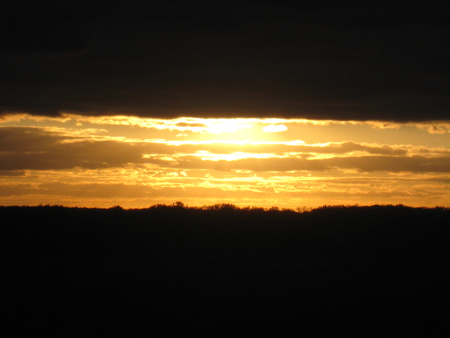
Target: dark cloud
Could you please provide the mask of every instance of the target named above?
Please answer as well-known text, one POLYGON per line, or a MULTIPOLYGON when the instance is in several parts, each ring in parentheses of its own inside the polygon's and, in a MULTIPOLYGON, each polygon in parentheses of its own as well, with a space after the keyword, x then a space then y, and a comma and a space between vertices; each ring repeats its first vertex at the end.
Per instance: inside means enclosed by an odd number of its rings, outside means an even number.
POLYGON ((437 178, 433 178, 427 179, 430 181, 437 182, 445 184, 450 184, 450 178, 448 177, 435 177, 437 178))
POLYGON ((1 186, 0 193, 0 197, 7 196, 19 196, 37 192, 36 186, 29 184, 2 184, 1 186))
POLYGON ((364 145, 352 142, 345 142, 343 143, 339 143, 331 144, 327 146, 323 147, 311 146, 298 146, 299 151, 311 152, 315 153, 336 154, 341 154, 353 152, 357 151, 364 152, 374 155, 389 155, 393 156, 406 155, 408 150, 404 149, 399 149, 399 148, 386 145, 381 146, 377 145, 372 146, 364 145))
POLYGON ((0 130, 0 153, 4 154, 9 153, 22 153, 41 152, 47 150, 59 142, 65 139, 63 136, 45 131, 39 128, 27 127, 2 127, 0 130))
POLYGON ((2 42, 0 46, 0 51, 7 52, 27 52, 52 54, 77 52, 84 49, 88 46, 90 32, 94 23, 95 16, 93 16, 92 6, 86 6, 80 2, 68 1, 63 3, 54 1, 24 3, 20 1, 12 1, 6 0, 2 5, 2 19, 0 25, 0 37, 2 42))
POLYGON ((25 171, 16 171, 0 170, 0 177, 23 177, 27 174, 26 173, 25 171))
POLYGON ((324 163, 329 167, 355 169, 362 172, 374 172, 378 171, 399 172, 404 172, 425 173, 429 172, 440 173, 450 173, 450 156, 445 156, 428 158, 421 156, 401 157, 379 156, 369 156, 346 158, 336 158, 325 160, 324 163))
POLYGON ((450 37, 448 18, 444 5, 428 4, 421 1, 398 1, 367 4, 362 2, 326 4, 319 2, 313 6, 264 5, 258 2, 218 2, 207 4, 196 2, 176 7, 160 2, 144 5, 130 3, 106 6, 93 2, 89 6, 67 2, 46 7, 39 2, 29 7, 18 5, 6 5, 2 16, 0 58, 2 65, 0 73, 0 112, 26 111, 34 114, 55 115, 62 111, 72 111, 84 114, 129 114, 154 117, 196 116, 235 117, 294 117, 319 119, 388 120, 393 121, 448 120, 450 101, 448 91, 450 87, 448 42, 450 37))
POLYGON ((162 166, 180 169, 206 169, 223 171, 240 170, 249 170, 257 172, 267 172, 271 171, 275 172, 294 171, 321 171, 337 169, 354 170, 361 172, 402 172, 425 173, 450 173, 450 156, 432 158, 428 158, 420 156, 406 157, 381 156, 343 157, 337 157, 326 159, 284 158, 254 159, 246 159, 231 161, 203 161, 197 158, 188 158, 175 162, 159 160, 149 160, 150 163, 154 163, 162 166))
POLYGON ((142 150, 130 144, 120 142, 108 141, 93 142, 88 140, 68 143, 62 143, 63 140, 70 140, 71 138, 44 131, 38 128, 0 128, 0 140, 5 141, 0 143, 0 170, 24 170, 28 169, 39 170, 43 170, 80 168, 95 169, 113 167, 122 167, 129 163, 138 163, 142 162, 142 150))

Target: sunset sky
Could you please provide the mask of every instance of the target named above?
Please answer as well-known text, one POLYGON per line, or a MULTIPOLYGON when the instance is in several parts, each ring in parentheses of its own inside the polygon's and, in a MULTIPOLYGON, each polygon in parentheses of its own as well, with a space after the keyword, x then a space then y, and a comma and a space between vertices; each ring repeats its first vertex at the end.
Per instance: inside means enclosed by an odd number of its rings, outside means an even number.
POLYGON ((0 205, 58 204, 68 206, 141 208, 160 203, 168 204, 179 201, 191 206, 231 203, 240 206, 292 208, 339 204, 402 204, 414 206, 450 206, 450 72, 448 46, 450 27, 444 5, 430 5, 421 1, 396 1, 367 4, 355 2, 297 7, 280 4, 217 2, 206 4, 196 1, 178 7, 156 2, 148 5, 128 4, 107 7, 94 3, 85 8, 80 4, 25 7, 13 3, 7 4, 0 35, 0 205))

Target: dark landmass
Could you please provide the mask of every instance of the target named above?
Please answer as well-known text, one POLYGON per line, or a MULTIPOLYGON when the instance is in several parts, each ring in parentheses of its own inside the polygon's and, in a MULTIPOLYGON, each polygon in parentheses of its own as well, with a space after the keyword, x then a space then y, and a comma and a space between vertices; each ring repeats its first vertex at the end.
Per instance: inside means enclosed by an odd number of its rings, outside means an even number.
POLYGON ((118 206, 110 209, 69 208, 57 206, 21 207, 0 207, 2 280, 3 284, 2 308, 8 312, 3 321, 17 332, 45 332, 56 331, 66 336, 112 332, 123 335, 147 334, 202 333, 252 336, 258 333, 283 337, 295 333, 346 331, 350 333, 371 333, 395 335, 414 332, 419 329, 439 329, 442 334, 447 321, 449 300, 450 208, 413 208, 402 206, 327 206, 302 212, 289 210, 250 208, 241 209, 229 204, 192 208, 176 203, 170 206, 159 205, 144 209, 125 210, 118 206))

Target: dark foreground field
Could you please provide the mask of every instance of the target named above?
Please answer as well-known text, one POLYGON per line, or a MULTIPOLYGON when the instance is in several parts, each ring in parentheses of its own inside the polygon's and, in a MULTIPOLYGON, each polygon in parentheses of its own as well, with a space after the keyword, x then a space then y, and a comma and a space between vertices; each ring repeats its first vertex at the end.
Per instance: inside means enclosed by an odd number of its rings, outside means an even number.
POLYGON ((61 207, 0 207, 2 290, 1 307, 7 311, 2 320, 6 327, 13 327, 16 333, 27 332, 32 333, 56 331, 68 336, 91 335, 108 332, 131 337, 139 333, 162 335, 197 333, 224 333, 231 336, 254 336, 261 333, 280 337, 301 335, 314 336, 324 331, 396 336, 421 330, 434 331, 444 334, 449 317, 450 208, 417 209, 400 206, 344 207, 325 207, 302 213, 287 211, 236 208, 229 204, 202 209, 188 208, 177 204, 138 210, 65 208, 61 207))

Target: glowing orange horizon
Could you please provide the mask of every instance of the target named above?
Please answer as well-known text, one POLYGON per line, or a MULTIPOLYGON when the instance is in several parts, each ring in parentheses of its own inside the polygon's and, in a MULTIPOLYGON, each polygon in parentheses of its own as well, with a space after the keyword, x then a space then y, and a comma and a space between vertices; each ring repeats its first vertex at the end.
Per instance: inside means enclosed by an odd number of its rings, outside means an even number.
POLYGON ((318 206, 325 204, 405 204, 415 206, 450 206, 450 122, 404 124, 370 121, 366 122, 344 121, 316 121, 292 119, 207 119, 187 117, 167 120, 120 116, 105 116, 93 117, 67 114, 54 118, 15 114, 3 117, 0 121, 0 131, 4 147, 0 154, 0 204, 61 204, 71 206, 107 207, 111 204, 131 208, 178 201, 194 206, 229 203, 241 206, 283 207, 318 206))

